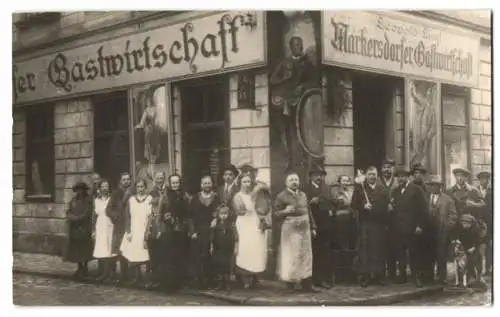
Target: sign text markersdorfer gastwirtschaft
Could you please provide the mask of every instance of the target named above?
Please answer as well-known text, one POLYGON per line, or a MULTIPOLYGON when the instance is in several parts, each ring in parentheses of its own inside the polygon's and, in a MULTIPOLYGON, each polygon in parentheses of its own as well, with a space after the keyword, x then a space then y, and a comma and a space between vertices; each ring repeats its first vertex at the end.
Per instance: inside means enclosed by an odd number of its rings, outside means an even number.
MULTIPOLYGON (((349 54, 353 54, 374 59, 382 59, 400 64, 400 70, 404 69, 406 65, 414 65, 420 68, 427 68, 431 73, 434 69, 448 72, 454 76, 457 75, 469 79, 473 74, 473 56, 469 53, 465 54, 461 49, 452 49, 445 52, 440 52, 436 44, 426 45, 422 40, 416 45, 409 45, 404 36, 401 37, 399 43, 395 43, 390 40, 386 32, 383 39, 367 37, 365 28, 358 32, 354 32, 350 25, 346 23, 336 22, 333 17, 330 21, 334 29, 334 37, 330 43, 337 51, 349 54)), ((383 29, 379 23, 377 27, 383 29)))
MULTIPOLYGON (((57 88, 61 88, 68 93, 72 91, 74 84, 94 80, 98 78, 117 77, 125 73, 143 72, 153 69, 160 69, 168 67, 169 63, 174 64, 188 63, 191 72, 196 74, 198 57, 209 58, 220 58, 220 68, 224 68, 228 60, 228 51, 239 52, 238 31, 241 27, 253 28, 256 22, 251 14, 233 16, 226 14, 217 20, 218 30, 217 34, 208 33, 202 38, 190 36, 196 26, 191 21, 182 25, 178 30, 182 35, 182 41, 176 40, 168 44, 151 42, 151 36, 146 36, 139 47, 133 47, 130 40, 126 41, 122 52, 107 53, 104 45, 99 46, 95 53, 95 57, 90 57, 85 61, 70 61, 64 52, 56 54, 49 64, 47 71, 48 81, 57 88)), ((18 74, 15 65, 13 72, 14 99, 28 90, 36 90, 36 73, 18 74)))

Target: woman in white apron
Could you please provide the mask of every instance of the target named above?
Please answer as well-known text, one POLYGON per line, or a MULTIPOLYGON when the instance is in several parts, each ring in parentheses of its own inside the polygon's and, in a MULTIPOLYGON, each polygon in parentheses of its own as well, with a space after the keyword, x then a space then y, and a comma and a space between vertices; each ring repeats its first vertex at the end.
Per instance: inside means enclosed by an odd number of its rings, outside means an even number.
POLYGON ((267 241, 265 228, 262 227, 260 216, 256 213, 255 203, 252 196, 252 190, 255 183, 250 175, 243 175, 240 179, 240 191, 235 196, 233 200, 233 209, 237 215, 236 226, 239 238, 236 254, 236 273, 240 275, 244 283, 244 288, 251 288, 256 286, 258 282, 257 275, 265 271, 267 262, 267 241))
POLYGON ((117 255, 112 253, 113 224, 106 213, 106 208, 110 199, 110 195, 109 184, 106 180, 102 180, 97 191, 98 193, 94 199, 94 214, 95 224, 93 236, 94 236, 94 248, 93 257, 99 260, 99 266, 103 268, 102 273, 97 277, 97 281, 101 282, 107 279, 112 274, 112 267, 115 262, 114 257, 117 255))
POLYGON ((132 266, 132 277, 131 284, 136 284, 140 283, 141 277, 141 265, 149 261, 149 255, 146 243, 145 235, 148 222, 148 218, 151 213, 151 196, 148 195, 146 191, 146 183, 143 179, 136 182, 136 195, 133 195, 129 200, 126 209, 126 233, 123 239, 120 250, 122 251, 122 255, 127 259, 132 266))

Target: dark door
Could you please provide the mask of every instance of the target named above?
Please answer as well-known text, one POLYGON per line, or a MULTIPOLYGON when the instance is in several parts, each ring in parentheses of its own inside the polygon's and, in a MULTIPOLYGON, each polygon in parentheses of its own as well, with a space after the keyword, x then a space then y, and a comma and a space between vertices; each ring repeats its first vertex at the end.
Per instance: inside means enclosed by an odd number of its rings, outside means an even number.
POLYGON ((201 177, 205 175, 211 175, 215 182, 218 182, 219 172, 224 166, 230 163, 229 120, 229 92, 227 80, 210 81, 202 83, 189 83, 182 87, 181 94, 183 126, 183 171, 186 190, 192 193, 198 191, 201 177))
POLYGON ((360 169, 364 170, 368 167, 372 165, 378 168, 380 166, 386 155, 385 133, 386 127, 385 121, 387 117, 385 112, 389 109, 390 99, 391 84, 381 76, 365 75, 361 75, 353 80, 353 110, 354 132, 354 161, 355 169, 360 169))
POLYGON ((128 124, 128 99, 126 91, 100 95, 93 97, 94 115, 94 133, 95 137, 94 150, 94 170, 110 182, 114 189, 118 184, 120 173, 126 172, 130 172, 130 162, 128 124))

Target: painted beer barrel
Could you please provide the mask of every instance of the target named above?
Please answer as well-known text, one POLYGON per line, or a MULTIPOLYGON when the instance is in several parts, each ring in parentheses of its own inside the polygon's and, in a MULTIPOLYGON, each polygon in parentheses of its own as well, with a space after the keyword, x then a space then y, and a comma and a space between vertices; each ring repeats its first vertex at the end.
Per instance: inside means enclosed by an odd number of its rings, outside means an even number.
POLYGON ((302 96, 297 106, 296 124, 299 143, 308 154, 316 158, 322 158, 324 155, 324 142, 323 117, 322 94, 320 89, 314 88, 306 91, 302 96))

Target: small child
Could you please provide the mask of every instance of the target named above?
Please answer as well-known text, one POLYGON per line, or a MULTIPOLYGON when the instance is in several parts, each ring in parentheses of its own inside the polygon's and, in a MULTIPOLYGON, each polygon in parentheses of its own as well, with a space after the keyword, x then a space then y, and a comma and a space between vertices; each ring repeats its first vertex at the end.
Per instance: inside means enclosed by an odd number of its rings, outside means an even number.
POLYGON ((482 278, 482 261, 479 248, 481 240, 480 233, 480 228, 476 219, 471 214, 463 214, 460 218, 458 226, 454 238, 461 242, 467 255, 467 275, 471 277, 475 277, 475 281, 479 285, 483 283, 482 278))
POLYGON ((211 226, 211 235, 210 239, 211 243, 211 252, 212 262, 214 266, 214 272, 218 280, 218 284, 217 289, 222 290, 231 290, 229 285, 231 268, 237 251, 238 235, 234 224, 229 218, 230 210, 225 204, 217 208, 217 217, 211 226))

